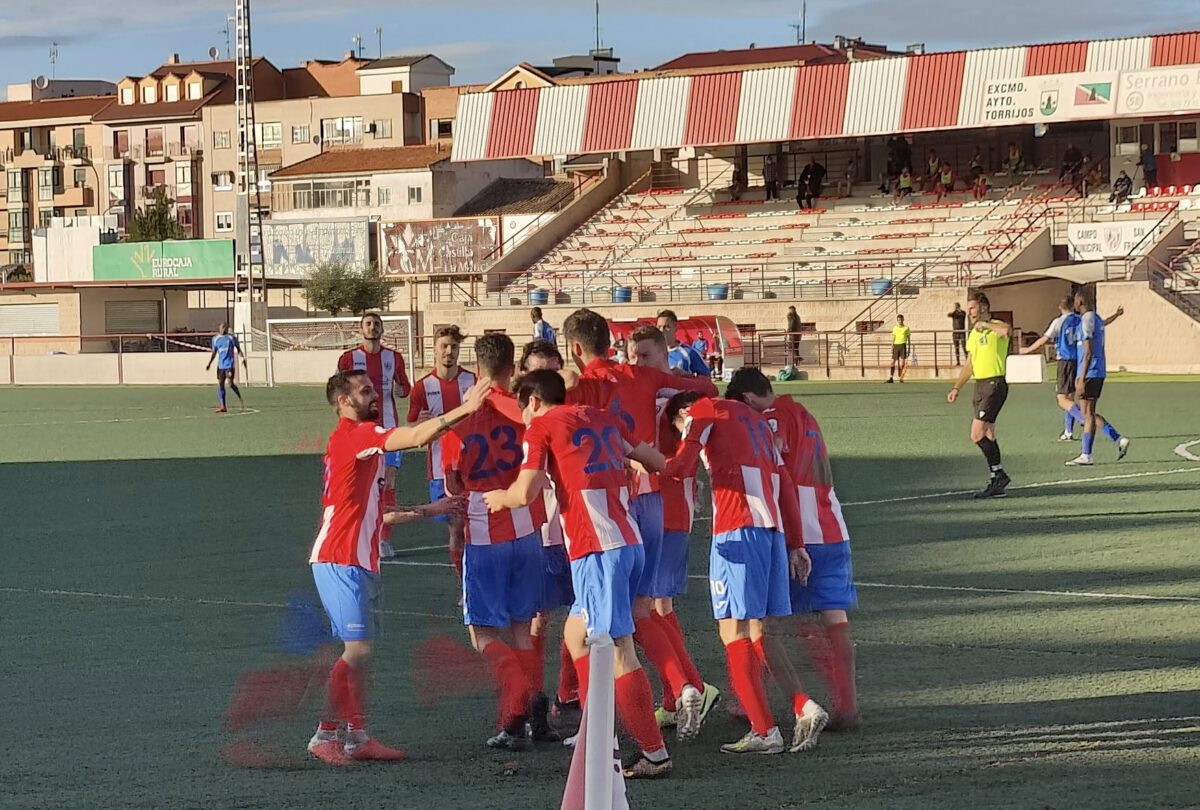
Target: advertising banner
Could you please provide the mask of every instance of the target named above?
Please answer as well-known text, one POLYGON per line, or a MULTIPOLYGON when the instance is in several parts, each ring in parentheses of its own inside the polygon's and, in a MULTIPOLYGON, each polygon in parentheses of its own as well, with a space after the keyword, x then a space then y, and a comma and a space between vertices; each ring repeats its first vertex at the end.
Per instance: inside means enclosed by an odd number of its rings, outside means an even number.
POLYGON ((234 274, 233 240, 183 240, 175 241, 108 244, 93 246, 93 280, 100 281, 200 279, 232 278, 234 274))
POLYGON ((482 274, 488 265, 499 256, 497 249, 500 243, 500 220, 495 217, 399 222, 380 226, 382 246, 383 272, 387 275, 459 275, 482 274))
POLYGON ((308 277, 318 265, 329 262, 341 262, 355 269, 365 268, 371 261, 370 250, 369 219, 364 218, 348 220, 297 221, 263 221, 263 239, 266 249, 264 262, 266 275, 272 278, 302 279, 308 277))
POLYGON ((1057 121, 1101 118, 1114 115, 1116 108, 1116 91, 1119 75, 1115 72, 1091 72, 997 79, 985 81, 981 103, 981 115, 980 124, 990 126, 1030 123, 1051 123, 1057 121))
POLYGON ((1200 111, 1200 67, 1186 67, 1124 72, 1120 77, 1117 114, 1130 116, 1184 114, 1200 111))
POLYGON ((1075 223, 1068 225, 1068 243, 1070 258, 1077 261, 1127 257, 1135 248, 1148 248, 1153 239, 1146 239, 1147 234, 1155 228, 1157 222, 1148 220, 1127 220, 1123 221, 1094 223, 1075 223))

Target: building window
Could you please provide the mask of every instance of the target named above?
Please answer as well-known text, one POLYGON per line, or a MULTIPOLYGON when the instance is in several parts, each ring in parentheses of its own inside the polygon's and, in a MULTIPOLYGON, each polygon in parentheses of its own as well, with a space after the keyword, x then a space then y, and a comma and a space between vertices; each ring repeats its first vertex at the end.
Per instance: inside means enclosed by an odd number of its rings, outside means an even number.
POLYGON ((175 168, 176 195, 179 197, 188 197, 192 196, 192 165, 189 163, 176 163, 175 168))
POLYGON ((193 224, 193 210, 191 204, 181 204, 176 207, 177 220, 180 226, 187 228, 191 228, 193 224))
POLYGON ((8 232, 8 238, 10 243, 14 242, 24 244, 27 242, 27 238, 30 220, 28 211, 23 208, 17 211, 10 211, 8 218, 9 229, 8 232))
POLYGON ((358 143, 362 141, 363 129, 363 118, 359 116, 322 119, 322 139, 325 144, 358 143))
POLYGON ((292 144, 302 144, 307 143, 311 140, 310 132, 310 128, 307 124, 303 126, 293 126, 291 129, 291 140, 292 144))
POLYGON ((1122 126, 1117 128, 1117 154, 1127 156, 1138 156, 1140 149, 1140 137, 1139 126, 1122 126))
POLYGON ((163 128, 158 127, 145 129, 145 147, 147 156, 162 156, 164 153, 164 135, 163 128))
POLYGON ((408 204, 420 204, 422 201, 422 188, 418 186, 408 186, 408 204))
POLYGON ((215 216, 215 230, 218 232, 231 232, 233 229, 233 212, 217 212, 215 216))
POLYGON ((7 198, 10 203, 22 203, 26 201, 26 197, 23 170, 11 170, 7 172, 7 198))
POLYGON ((129 132, 126 130, 120 130, 113 133, 113 147, 114 157, 119 158, 127 157, 129 154, 129 132))
POLYGON ((123 202, 126 196, 125 179, 125 173, 124 166, 119 165, 108 167, 108 186, 110 199, 118 203, 123 202))
POLYGON ((85 129, 81 127, 76 127, 72 129, 72 147, 75 151, 76 155, 81 155, 86 147, 85 129))
POLYGON ((187 86, 187 98, 190 100, 197 100, 201 98, 202 92, 202 83, 197 81, 195 82, 189 82, 187 86))
POLYGON ((392 123, 391 119, 379 119, 372 122, 373 135, 375 139, 392 139, 392 123))
POLYGON ((212 178, 214 190, 219 191, 227 191, 232 190, 234 175, 232 171, 221 171, 213 173, 212 178))
POLYGON ((377 199, 378 205, 383 206, 390 205, 391 203, 392 189, 387 187, 380 187, 377 191, 377 199))
POLYGON ((39 212, 39 227, 44 229, 51 227, 51 221, 55 215, 55 210, 50 208, 42 208, 39 212))
POLYGON ((453 119, 436 120, 436 138, 448 138, 452 137, 453 127, 453 119))
POLYGON ((256 124, 256 142, 259 147, 271 149, 280 148, 282 141, 282 125, 278 122, 267 122, 260 124, 256 124))
POLYGON ((258 181, 260 190, 269 191, 271 187, 270 175, 279 170, 283 167, 281 163, 261 163, 258 165, 259 175, 258 181))
POLYGON ((178 102, 180 97, 180 86, 177 84, 169 84, 164 89, 165 102, 178 102))
POLYGON ((78 188, 86 187, 87 183, 87 173, 86 169, 77 168, 73 170, 73 187, 78 188))
POLYGON ((1200 139, 1198 139, 1198 122, 1194 121, 1188 122, 1180 122, 1178 126, 1178 152, 1195 152, 1200 151, 1200 139))
POLYGON ((143 104, 154 104, 157 99, 157 88, 153 85, 142 87, 141 98, 143 104))
POLYGON ((132 105, 135 99, 134 90, 132 87, 126 87, 121 89, 120 96, 120 103, 123 105, 132 105))
POLYGON ((62 178, 56 178, 56 174, 60 171, 57 167, 47 167, 38 169, 38 197, 39 201, 52 201, 54 196, 56 187, 62 184, 60 182, 55 183, 62 178))
POLYGON ((214 149, 229 149, 231 146, 230 130, 224 130, 222 131, 213 131, 213 145, 214 149))

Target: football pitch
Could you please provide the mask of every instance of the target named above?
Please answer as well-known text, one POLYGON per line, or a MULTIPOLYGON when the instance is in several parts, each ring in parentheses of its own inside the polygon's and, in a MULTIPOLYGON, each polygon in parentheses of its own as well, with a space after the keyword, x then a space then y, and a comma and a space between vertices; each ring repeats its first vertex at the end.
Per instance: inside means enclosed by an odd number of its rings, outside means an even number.
MULTIPOLYGON (((289 598, 315 595, 306 561, 319 513, 321 451, 334 420, 318 388, 248 389, 246 414, 217 416, 213 387, 0 389, 0 488, 4 526, 0 557, 0 609, 5 737, 0 808, 558 808, 570 752, 555 745, 517 756, 485 747, 495 715, 489 689, 468 655, 413 656, 433 639, 466 650, 440 525, 402 526, 392 536, 402 554, 383 570, 386 610, 368 710, 371 732, 410 753, 409 762, 331 769, 305 757, 320 698, 310 694, 296 712, 257 727, 257 739, 283 756, 269 768, 234 767, 225 761, 228 708, 240 675, 298 662, 278 642, 289 598)), ((854 548, 860 607, 853 615, 864 726, 855 734, 826 734, 814 753, 740 759, 717 752, 746 728, 719 707, 694 744, 674 744, 671 779, 628 784, 631 808, 883 808, 1200 807, 1196 786, 1200 762, 1200 382, 1112 380, 1099 408, 1134 443, 1125 461, 1100 437, 1092 469, 1063 467, 1080 448, 1054 440, 1063 427, 1050 384, 1014 387, 1000 420, 1000 441, 1013 482, 1008 499, 977 503, 967 494, 985 484, 984 458, 969 442, 970 403, 945 404, 948 383, 785 384, 822 422, 854 548)), ((700 522, 691 544, 692 590, 676 603, 692 650, 706 678, 726 688, 725 667, 706 592, 707 522, 700 522)), ((424 455, 412 452, 403 461, 401 501, 424 499, 424 455)), ((772 697, 786 737, 792 723, 783 697, 772 697)), ((548 688, 558 672, 556 653, 548 666, 548 688)))

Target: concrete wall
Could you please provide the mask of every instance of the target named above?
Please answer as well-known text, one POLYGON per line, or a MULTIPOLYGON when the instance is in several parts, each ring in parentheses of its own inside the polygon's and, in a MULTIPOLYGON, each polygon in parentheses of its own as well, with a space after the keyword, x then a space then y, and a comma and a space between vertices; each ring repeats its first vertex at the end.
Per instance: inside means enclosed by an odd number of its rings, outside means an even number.
POLYGON ((1106 346, 1109 371, 1122 370, 1147 373, 1200 373, 1200 324, 1152 291, 1145 282, 1131 281, 1127 282, 1101 282, 1096 285, 1096 311, 1103 316, 1110 316, 1118 306, 1124 306, 1125 314, 1106 329, 1106 346))
POLYGON ((337 367, 337 361, 342 353, 339 349, 328 351, 287 351, 273 352, 271 362, 273 369, 272 384, 311 383, 324 383, 337 367))
POLYGON ((12 376, 18 384, 53 385, 57 384, 74 385, 83 383, 116 384, 119 380, 118 364, 120 360, 116 354, 68 354, 64 355, 20 356, 11 359, 12 376))
MULTIPOLYGON (((75 218, 54 218, 50 227, 36 230, 33 237, 34 281, 39 282, 69 282, 93 280, 93 258, 92 247, 100 245, 100 233, 105 224, 105 217, 90 216, 75 218)), ((115 228, 116 223, 114 216, 109 223, 115 228)))
POLYGON ((990 287, 985 289, 994 311, 1009 311, 1013 313, 1014 326, 1021 331, 1034 334, 1034 339, 1043 333, 1050 322, 1059 315, 1058 302, 1063 296, 1072 293, 1072 283, 1059 279, 1047 279, 990 287))

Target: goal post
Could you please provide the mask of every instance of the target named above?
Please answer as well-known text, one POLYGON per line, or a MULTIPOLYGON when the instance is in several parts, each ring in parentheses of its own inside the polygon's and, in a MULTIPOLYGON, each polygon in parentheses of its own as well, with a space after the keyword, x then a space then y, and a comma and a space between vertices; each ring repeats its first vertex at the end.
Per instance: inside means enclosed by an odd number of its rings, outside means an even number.
MULTIPOLYGON (((273 387, 277 384, 276 365, 282 355, 300 352, 334 354, 358 346, 361 342, 359 327, 361 316, 277 319, 267 319, 265 337, 267 351, 267 383, 273 387)), ((415 344, 415 334, 412 315, 392 315, 380 314, 384 327, 383 345, 401 353, 407 363, 411 366, 415 344)), ((288 382, 323 382, 324 378, 317 379, 308 380, 287 379, 288 382)), ((329 374, 335 366, 329 363, 329 374)))

